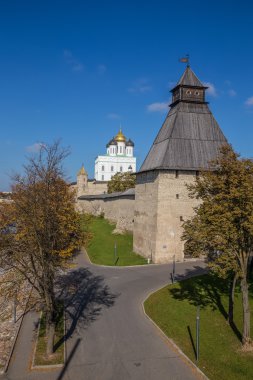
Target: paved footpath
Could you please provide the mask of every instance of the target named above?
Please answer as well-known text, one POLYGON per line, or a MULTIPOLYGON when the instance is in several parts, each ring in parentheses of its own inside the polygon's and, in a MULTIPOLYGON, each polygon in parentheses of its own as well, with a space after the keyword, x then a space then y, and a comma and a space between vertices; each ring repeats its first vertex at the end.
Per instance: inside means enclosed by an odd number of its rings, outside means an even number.
MULTIPOLYGON (((85 254, 81 253, 76 259, 77 266, 59 280, 58 286, 61 296, 67 305, 66 339, 66 362, 63 369, 38 371, 30 370, 32 350, 38 317, 37 313, 28 313, 25 317, 7 374, 0 378, 12 380, 127 380, 186 380, 201 379, 200 375, 178 353, 143 313, 142 303, 150 293, 170 282, 170 275, 172 268, 171 264, 128 267, 108 267, 96 266, 89 263, 85 254)), ((204 264, 199 261, 176 264, 176 274, 178 279, 198 274, 203 272, 204 264)))

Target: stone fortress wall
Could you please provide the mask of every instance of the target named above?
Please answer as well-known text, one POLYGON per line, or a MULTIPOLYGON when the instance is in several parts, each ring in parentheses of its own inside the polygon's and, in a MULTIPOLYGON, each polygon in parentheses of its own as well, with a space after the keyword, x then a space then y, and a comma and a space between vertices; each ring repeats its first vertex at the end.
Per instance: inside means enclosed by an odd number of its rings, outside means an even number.
POLYGON ((88 180, 86 186, 83 186, 83 189, 78 189, 78 187, 77 182, 72 183, 70 186, 71 189, 75 190, 77 194, 80 193, 79 195, 83 195, 83 194, 87 195, 91 195, 102 194, 107 193, 107 182, 98 181, 94 180, 88 180))
POLYGON ((137 185, 135 189, 130 189, 122 193, 83 195, 77 199, 77 210, 82 213, 88 213, 96 216, 103 215, 108 220, 116 224, 116 232, 120 233, 126 231, 134 232, 133 251, 145 257, 149 258, 156 263, 162 263, 170 261, 175 257, 176 262, 184 260, 184 243, 181 239, 182 229, 182 223, 193 215, 193 207, 198 206, 198 201, 189 198, 186 184, 190 184, 194 182, 196 177, 196 172, 168 170, 159 171, 155 170, 139 174, 137 178, 137 185))
POLYGON ((88 213, 96 216, 103 215, 108 220, 116 224, 115 232, 122 233, 120 232, 128 231, 133 232, 134 217, 134 213, 135 193, 134 189, 126 190, 128 191, 109 194, 91 195, 84 195, 78 198, 76 207, 79 212, 84 213, 88 213))

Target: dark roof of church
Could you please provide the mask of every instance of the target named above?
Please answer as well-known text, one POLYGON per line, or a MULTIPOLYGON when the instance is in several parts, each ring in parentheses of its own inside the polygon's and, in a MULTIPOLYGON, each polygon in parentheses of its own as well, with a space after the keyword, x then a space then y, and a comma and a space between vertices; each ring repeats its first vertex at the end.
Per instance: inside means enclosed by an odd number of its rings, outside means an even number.
MULTIPOLYGON (((178 103, 172 106, 152 146, 148 154, 141 167, 139 172, 147 171, 156 169, 193 170, 207 169, 210 160, 215 159, 219 153, 220 146, 228 142, 227 141, 218 124, 212 114, 206 102, 188 102, 181 99, 178 103)), ((187 67, 179 82, 181 85, 185 83, 189 86, 203 86, 193 72, 187 67)))
POLYGON ((205 87, 200 81, 192 70, 188 65, 186 68, 186 69, 180 79, 176 86, 176 87, 180 85, 183 86, 203 87, 205 87))
POLYGON ((130 139, 126 142, 126 146, 130 146, 134 147, 134 142, 130 139))

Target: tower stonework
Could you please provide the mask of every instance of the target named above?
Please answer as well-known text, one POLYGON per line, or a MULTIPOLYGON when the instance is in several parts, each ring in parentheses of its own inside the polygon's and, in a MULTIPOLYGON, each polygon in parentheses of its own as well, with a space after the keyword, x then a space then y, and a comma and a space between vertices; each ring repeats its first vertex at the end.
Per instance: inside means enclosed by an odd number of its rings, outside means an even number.
POLYGON ((84 195, 87 191, 88 183, 88 175, 83 165, 82 166, 78 173, 77 174, 77 197, 84 195))
POLYGON ((134 251, 146 257, 151 258, 154 263, 165 263, 175 259, 181 262, 184 258, 184 243, 181 239, 183 222, 193 215, 193 208, 199 204, 197 200, 189 198, 186 184, 194 183, 200 169, 207 169, 209 161, 217 157, 220 147, 227 141, 211 112, 205 99, 205 92, 206 88, 198 79, 188 65, 177 86, 172 90, 172 101, 169 112, 152 146, 137 175, 135 193, 134 233, 133 237, 134 251))

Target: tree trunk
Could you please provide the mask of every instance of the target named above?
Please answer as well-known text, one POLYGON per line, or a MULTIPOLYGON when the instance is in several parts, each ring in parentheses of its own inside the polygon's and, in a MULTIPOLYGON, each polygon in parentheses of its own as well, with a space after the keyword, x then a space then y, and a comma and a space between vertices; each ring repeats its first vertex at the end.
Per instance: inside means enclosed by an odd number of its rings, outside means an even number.
POLYGON ((243 327, 242 340, 243 348, 247 350, 249 347, 251 343, 250 334, 250 310, 249 303, 248 286, 246 274, 245 274, 241 281, 242 300, 243 302, 243 327))
POLYGON ((46 331, 47 337, 47 356, 49 356, 53 354, 54 352, 54 344, 55 326, 55 321, 51 320, 47 325, 46 331))
POLYGON ((238 276, 237 272, 236 274, 235 272, 232 279, 231 279, 229 291, 229 299, 228 316, 228 322, 229 324, 233 324, 233 320, 234 302, 234 296, 235 288, 238 276))
POLYGON ((47 356, 49 356, 53 354, 54 350, 54 337, 55 333, 56 317, 56 308, 55 304, 54 295, 50 293, 46 295, 46 327, 47 347, 47 356))

